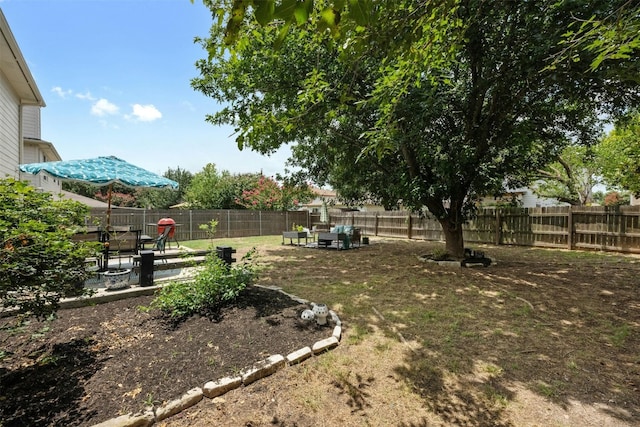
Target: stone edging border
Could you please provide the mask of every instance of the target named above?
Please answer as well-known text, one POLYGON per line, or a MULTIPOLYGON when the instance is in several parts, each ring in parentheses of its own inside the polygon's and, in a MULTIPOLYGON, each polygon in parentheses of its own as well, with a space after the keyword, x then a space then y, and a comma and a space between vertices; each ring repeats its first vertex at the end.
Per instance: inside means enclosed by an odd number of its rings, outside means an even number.
MULTIPOLYGON (((278 353, 256 363, 251 367, 241 372, 238 376, 221 378, 215 381, 208 381, 201 387, 192 388, 179 398, 168 402, 160 407, 150 409, 142 413, 122 415, 94 425, 93 427, 147 427, 166 419, 198 403, 205 397, 213 399, 241 386, 245 386, 270 375, 283 368, 300 363, 312 356, 320 354, 336 347, 340 342, 342 335, 342 322, 334 311, 329 310, 331 321, 335 324, 331 337, 315 342, 311 347, 307 346, 291 353, 284 357, 278 353)), ((304 304, 310 304, 310 302, 285 292, 281 288, 255 285, 267 289, 278 291, 298 302, 304 304)))

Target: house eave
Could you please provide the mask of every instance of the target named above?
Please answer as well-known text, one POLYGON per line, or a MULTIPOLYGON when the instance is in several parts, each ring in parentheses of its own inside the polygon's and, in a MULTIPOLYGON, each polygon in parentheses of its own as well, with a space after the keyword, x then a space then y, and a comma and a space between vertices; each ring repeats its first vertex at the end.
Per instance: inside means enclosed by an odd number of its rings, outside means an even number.
POLYGON ((45 107, 45 102, 21 52, 5 17, 1 9, 0 11, 0 70, 16 93, 19 99, 21 105, 27 105, 45 107))
POLYGON ((55 147, 52 143, 44 140, 29 138, 24 138, 24 144, 35 145, 45 154, 46 158, 50 161, 61 161, 62 159, 55 147))

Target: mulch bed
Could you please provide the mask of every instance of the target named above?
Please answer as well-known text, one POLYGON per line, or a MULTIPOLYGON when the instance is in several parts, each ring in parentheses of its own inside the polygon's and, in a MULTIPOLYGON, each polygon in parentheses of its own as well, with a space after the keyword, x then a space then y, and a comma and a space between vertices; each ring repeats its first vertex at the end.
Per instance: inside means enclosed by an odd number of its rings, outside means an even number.
MULTIPOLYGON (((285 355, 332 335, 332 325, 322 327, 300 320, 300 313, 308 307, 277 291, 256 287, 249 287, 214 319, 196 316, 177 324, 170 323, 157 312, 139 309, 150 305, 153 296, 139 297, 98 305, 60 311, 57 319, 50 322, 32 322, 15 334, 0 328, 0 423, 1 427, 18 426, 84 426, 93 425, 122 414, 141 411, 151 404, 156 406, 179 397, 192 387, 201 387, 207 381, 238 374, 244 369, 273 354, 285 355)), ((11 319, 0 319, 1 328, 11 319)))

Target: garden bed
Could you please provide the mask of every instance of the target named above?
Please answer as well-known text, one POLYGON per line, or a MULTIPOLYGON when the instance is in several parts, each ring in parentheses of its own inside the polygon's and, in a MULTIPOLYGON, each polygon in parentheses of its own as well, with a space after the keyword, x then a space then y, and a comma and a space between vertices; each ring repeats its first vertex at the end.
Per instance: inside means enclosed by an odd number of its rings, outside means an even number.
MULTIPOLYGON (((153 297, 144 296, 98 305, 60 311, 58 320, 50 322, 32 322, 17 334, 0 331, 0 347, 5 353, 0 360, 0 418, 3 426, 51 425, 64 426, 92 425, 124 413, 141 411, 146 407, 177 398, 193 387, 202 387, 205 382, 234 374, 273 354, 285 355, 331 335, 332 326, 320 327, 300 320, 300 312, 309 306, 293 300, 280 292, 251 286, 232 304, 225 307, 215 319, 195 316, 175 325, 164 321, 157 312, 140 309, 149 305, 153 297)), ((2 319, 3 324, 12 319, 2 319)))

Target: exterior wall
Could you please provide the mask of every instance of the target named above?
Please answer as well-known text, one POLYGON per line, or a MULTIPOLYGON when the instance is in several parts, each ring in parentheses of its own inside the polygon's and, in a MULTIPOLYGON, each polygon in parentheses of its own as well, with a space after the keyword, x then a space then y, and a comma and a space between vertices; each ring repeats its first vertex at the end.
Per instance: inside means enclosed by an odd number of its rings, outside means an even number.
POLYGON ((61 192, 61 183, 59 179, 54 177, 50 175, 45 172, 41 172, 40 174, 36 175, 26 174, 22 174, 22 180, 26 180, 31 182, 34 187, 35 187, 54 194, 57 194, 61 192))
POLYGON ((528 208, 561 206, 568 206, 568 203, 561 202, 556 199, 543 198, 539 197, 529 188, 520 188, 516 189, 509 189, 505 194, 500 197, 490 197, 488 196, 481 199, 478 204, 479 207, 486 208, 502 205, 506 205, 515 200, 516 205, 519 207, 528 208))
MULTIPOLYGON (((58 179, 46 173, 41 173, 37 175, 34 175, 22 172, 21 179, 29 181, 36 187, 55 194, 59 193, 61 190, 61 181, 58 179)), ((49 159, 37 144, 25 142, 24 146, 22 163, 37 163, 47 161, 54 161, 60 159, 49 159)))
POLYGON ((567 206, 569 204, 562 202, 557 201, 559 200, 546 198, 541 198, 537 196, 529 189, 525 189, 522 198, 522 207, 526 208, 539 207, 567 206))
POLYGON ((18 177, 17 165, 19 164, 21 139, 20 128, 20 114, 19 99, 13 91, 4 75, 0 71, 0 177, 4 178, 5 176, 18 177))
MULTIPOLYGON (((41 139, 41 124, 40 107, 32 106, 24 106, 23 109, 22 125, 23 127, 23 137, 26 138, 41 139)), ((30 160, 24 159, 23 163, 30 163, 30 160)))
POLYGON ((31 163, 42 162, 44 161, 43 156, 39 149, 35 145, 29 144, 25 144, 23 152, 23 158, 21 163, 31 163))

